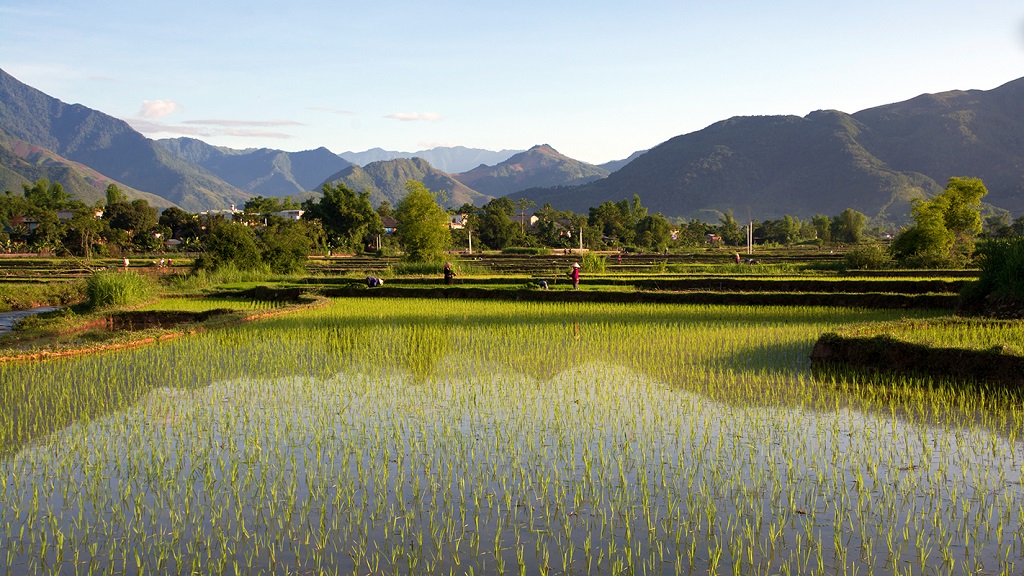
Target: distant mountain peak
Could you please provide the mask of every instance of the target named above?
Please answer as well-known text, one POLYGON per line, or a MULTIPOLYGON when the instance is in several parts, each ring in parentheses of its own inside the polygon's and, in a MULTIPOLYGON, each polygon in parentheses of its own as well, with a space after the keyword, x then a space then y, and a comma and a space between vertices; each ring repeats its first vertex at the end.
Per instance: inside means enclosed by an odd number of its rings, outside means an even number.
POLYGON ((411 180, 420 181, 431 190, 443 192, 449 197, 447 204, 451 206, 459 206, 465 203, 481 205, 490 200, 490 196, 486 196, 456 180, 453 176, 435 168, 425 159, 418 157, 375 161, 363 166, 354 164, 329 177, 325 182, 334 183, 342 183, 354 191, 369 190, 372 204, 379 205, 383 200, 387 200, 394 205, 406 196, 405 183, 411 180))
POLYGON ((988 91, 958 90, 918 96, 902 102, 880 106, 850 114, 835 110, 819 110, 804 116, 736 116, 713 124, 702 130, 668 139, 604 179, 573 188, 528 190, 530 200, 580 212, 606 201, 618 201, 638 193, 645 206, 671 216, 696 217, 733 208, 737 213, 750 211, 755 219, 778 218, 786 214, 808 219, 816 214, 836 215, 846 208, 857 209, 881 223, 899 223, 908 220, 912 200, 939 192, 951 176, 981 177, 989 191, 985 202, 1018 215, 1024 208, 1024 119, 1019 112, 1024 106, 1024 77, 988 91))
POLYGON ((512 156, 505 161, 494 166, 479 166, 469 171, 453 176, 464 184, 483 193, 495 196, 502 196, 531 188, 579 185, 606 177, 610 173, 603 168, 583 162, 575 160, 561 154, 548 144, 540 144, 512 156))
POLYGON ((492 151, 482 149, 468 148, 464 146, 438 147, 427 150, 412 152, 387 151, 378 147, 361 152, 344 152, 338 155, 354 164, 364 166, 372 162, 406 158, 420 157, 426 160, 436 169, 450 173, 456 173, 466 171, 481 165, 495 165, 521 151, 513 150, 492 151))

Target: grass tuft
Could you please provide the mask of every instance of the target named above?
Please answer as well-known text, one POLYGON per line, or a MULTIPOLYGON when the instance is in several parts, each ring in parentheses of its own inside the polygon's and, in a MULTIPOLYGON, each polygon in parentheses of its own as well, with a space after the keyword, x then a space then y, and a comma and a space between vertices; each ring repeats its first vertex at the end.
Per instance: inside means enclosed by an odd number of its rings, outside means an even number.
POLYGON ((153 298, 155 294, 155 286, 152 280, 147 277, 131 272, 100 271, 95 273, 86 280, 86 296, 89 307, 94 308, 99 308, 111 306, 124 306, 140 303, 153 298))

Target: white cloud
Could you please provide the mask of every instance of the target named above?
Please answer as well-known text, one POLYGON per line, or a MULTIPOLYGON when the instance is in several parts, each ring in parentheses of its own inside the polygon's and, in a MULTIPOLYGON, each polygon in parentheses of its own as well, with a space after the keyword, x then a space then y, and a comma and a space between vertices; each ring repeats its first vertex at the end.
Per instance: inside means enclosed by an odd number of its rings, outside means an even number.
POLYGON ((201 125, 227 127, 264 127, 287 126, 304 126, 300 122, 289 120, 271 120, 261 121, 239 120, 213 119, 208 119, 204 120, 194 120, 184 121, 183 124, 196 125, 201 125))
POLYGON ((425 112, 421 113, 417 112, 418 113, 396 113, 385 116, 385 118, 394 119, 407 122, 412 121, 421 121, 434 122, 442 120, 442 118, 439 114, 432 112, 425 112))
POLYGON ((275 139, 287 139, 293 136, 288 134, 264 130, 254 130, 240 129, 223 125, 196 124, 195 122, 188 122, 183 125, 166 124, 143 119, 129 119, 129 124, 136 130, 148 136, 156 135, 177 136, 184 136, 202 138, 214 138, 224 136, 248 138, 275 139))
POLYGON ((347 110, 328 107, 320 106, 311 106, 306 109, 313 111, 326 112, 340 115, 353 116, 357 115, 356 112, 351 111, 347 110))
POLYGON ((149 119, 157 119, 162 118, 180 109, 180 105, 175 102, 167 100, 144 100, 138 116, 149 119))

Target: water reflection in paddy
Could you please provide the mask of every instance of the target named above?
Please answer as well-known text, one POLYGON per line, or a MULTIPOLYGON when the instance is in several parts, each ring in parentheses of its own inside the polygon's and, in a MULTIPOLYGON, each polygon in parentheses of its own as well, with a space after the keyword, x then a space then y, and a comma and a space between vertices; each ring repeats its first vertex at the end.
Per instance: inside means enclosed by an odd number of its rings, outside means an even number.
MULTIPOLYGON (((744 346, 749 340, 782 352, 803 345, 814 318, 771 321, 769 310, 751 316, 742 340, 729 334, 742 325, 721 319, 735 308, 701 310, 705 331, 684 333, 666 317, 648 324, 640 307, 634 322, 608 325, 569 322, 514 328, 353 322, 397 310, 382 308, 358 313, 338 309, 314 314, 294 341, 275 329, 249 330, 105 358, 134 366, 136 377, 160 382, 127 408, 69 426, 43 441, 32 441, 0 463, 4 499, 0 556, 10 573, 112 571, 206 572, 323 570, 341 573, 541 573, 705 573, 710 569, 748 573, 888 573, 932 565, 956 573, 1006 570, 1022 556, 1021 445, 1013 410, 965 409, 864 386, 857 395, 837 387, 744 346), (217 362, 247 376, 216 379, 208 386, 169 386, 143 364, 181 366, 183 354, 190 364, 217 362), (309 366, 290 375, 254 375, 253 363, 268 349, 300 356, 309 366), (746 358, 748 369, 732 371, 724 365, 746 358)), ((519 315, 565 313, 561 308, 519 308, 519 315)), ((469 317, 478 309, 459 307, 447 319, 469 317)))

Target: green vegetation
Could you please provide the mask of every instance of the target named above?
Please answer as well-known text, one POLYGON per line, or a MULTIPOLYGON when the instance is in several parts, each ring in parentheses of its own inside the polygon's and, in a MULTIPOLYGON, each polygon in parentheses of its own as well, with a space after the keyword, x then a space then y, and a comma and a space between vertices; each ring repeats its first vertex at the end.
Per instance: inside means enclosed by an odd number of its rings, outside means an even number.
POLYGON ((310 199, 303 203, 304 219, 319 221, 326 235, 329 247, 333 250, 359 252, 379 234, 384 233, 381 219, 370 202, 369 192, 365 190, 357 194, 343 184, 327 184, 322 187, 323 195, 319 200, 310 199))
POLYGON ((981 246, 978 260, 981 268, 978 281, 964 289, 964 307, 965 311, 1011 318, 1024 318, 1024 236, 1019 238, 990 240, 981 246))
POLYGON ((1024 237, 1012 239, 991 241, 986 244, 981 252, 980 266, 981 270, 979 282, 989 294, 1004 295, 1016 298, 1018 302, 1024 303, 1024 237))
POLYGON ((892 246, 892 253, 905 267, 963 267, 973 255, 976 237, 982 230, 982 223, 979 211, 981 200, 988 192, 984 185, 978 178, 962 178, 952 177, 949 181, 944 191, 930 200, 914 200, 912 213, 915 224, 897 236, 892 246))
POLYGON ((591 253, 585 253, 582 258, 581 267, 584 272, 593 273, 600 273, 605 271, 607 266, 607 259, 602 255, 591 253))
POLYGON ((398 204, 395 209, 395 218, 398 223, 397 237, 405 253, 408 260, 415 262, 437 262, 442 260, 444 252, 451 243, 451 236, 446 226, 448 219, 447 213, 439 206, 433 193, 420 182, 411 181, 407 183, 407 194, 398 204))
POLYGON ((84 358, 0 366, 0 524, 15 526, 0 543, 0 560, 6 572, 115 571, 222 574, 268 572, 389 573, 795 573, 904 573, 909 565, 934 567, 944 573, 1011 572, 1024 561, 1020 453, 1024 416, 1018 397, 996 390, 943 386, 925 379, 814 376, 805 360, 818 333, 848 324, 900 318, 903 312, 804 307, 769 307, 553 304, 367 298, 143 348, 84 358))
POLYGON ((43 306, 60 306, 82 302, 85 298, 85 283, 80 281, 55 281, 42 283, 3 283, 0 292, 0 313, 12 310, 21 310, 43 306))
POLYGON ((891 263, 892 257, 889 251, 883 247, 875 244, 856 247, 845 255, 844 267, 848 270, 877 270, 887 268, 891 263))
POLYGON ((1024 356, 1024 323, 1004 320, 972 319, 949 317, 921 320, 907 319, 891 322, 866 324, 849 327, 840 331, 843 336, 868 337, 884 336, 899 341, 936 348, 959 349, 983 351, 997 351, 1002 354, 1024 356))
POLYGON ((529 255, 549 255, 553 252, 550 248, 532 247, 508 247, 501 250, 502 254, 529 255))
POLYGON ((987 238, 1007 238, 1015 236, 1019 222, 1011 223, 1007 214, 989 217, 983 229, 977 206, 985 187, 976 179, 953 178, 947 191, 932 200, 917 202, 915 212, 919 222, 896 238, 888 259, 880 250, 887 232, 879 226, 866 231, 866 216, 850 208, 835 216, 817 215, 807 221, 787 215, 777 220, 738 222, 731 210, 716 214, 718 222, 671 220, 642 206, 639 196, 590 208, 587 215, 555 210, 548 204, 527 215, 534 202, 526 199, 495 198, 480 208, 468 203, 447 214, 424 182, 409 181, 405 197, 395 209, 385 200, 374 210, 368 190, 356 193, 341 183, 324 185, 322 196, 304 201, 300 221, 285 220, 280 211, 298 208, 291 200, 258 196, 247 200, 243 211, 191 214, 172 206, 159 216, 144 200, 127 201, 115 184, 108 187, 105 205, 86 206, 69 198, 58 185, 42 181, 25 188, 25 195, 5 194, 0 200, 1 241, 7 251, 35 251, 88 258, 154 252, 182 252, 195 258, 197 270, 214 270, 230 262, 236 269, 278 274, 301 273, 310 254, 376 254, 382 256, 402 255, 411 260, 440 259, 446 249, 481 251, 508 250, 512 253, 548 254, 550 250, 615 250, 625 254, 684 253, 699 248, 739 247, 748 245, 758 254, 781 247, 846 251, 850 245, 865 248, 849 254, 846 269, 878 269, 892 267, 892 261, 904 267, 961 267, 970 263, 976 236, 983 231, 987 238))
POLYGON ((202 253, 195 261, 194 267, 196 271, 214 272, 227 266, 237 270, 256 273, 265 277, 271 274, 292 274, 304 271, 309 254, 313 246, 312 238, 317 236, 318 226, 304 221, 290 222, 281 221, 257 228, 230 222, 219 221, 213 224, 201 243, 202 253))
POLYGON ((127 306, 142 303, 155 297, 155 287, 151 279, 133 272, 101 271, 95 273, 87 279, 85 292, 88 304, 93 309, 114 306, 127 306))
MULTIPOLYGON (((908 563, 941 567, 943 572, 1008 571, 1023 561, 1024 495, 1018 487, 1024 410, 1014 393, 970 381, 811 368, 807 358, 822 333, 856 333, 883 344, 969 351, 991 364, 1023 357, 1021 323, 945 318, 966 273, 901 271, 846 273, 812 267, 842 264, 873 245, 840 254, 807 248, 773 250, 770 264, 731 264, 732 250, 702 249, 682 254, 504 254, 454 258, 457 286, 442 288, 440 262, 368 256, 313 259, 313 274, 267 277, 263 235, 284 224, 268 220, 264 227, 221 222, 214 225, 249 235, 259 267, 243 271, 232 263, 184 274, 147 266, 136 270, 154 275, 150 290, 191 297, 162 298, 131 310, 70 308, 31 320, 0 342, 0 356, 44 353, 51 358, 89 348, 121 348, 107 354, 0 366, 0 525, 25 526, 0 541, 0 572, 119 571, 232 573, 318 571, 353 573, 645 572, 826 573, 903 570, 908 563), (568 289, 564 273, 577 258, 587 271, 579 292, 568 289), (369 270, 389 278, 385 287, 368 291, 363 281, 369 270), (807 302, 849 302, 853 297, 865 307, 807 306, 807 302), (348 295, 332 303, 301 296, 308 293, 348 295), (908 516, 904 502, 931 494, 908 516), (556 280, 548 291, 536 288, 539 278, 556 280), (865 309, 895 303, 920 309, 865 309), (752 305, 772 298, 794 306, 752 305), (744 305, 684 304, 745 301, 744 305), (245 318, 273 316, 253 325, 245 318)), ((12 260, 4 272, 43 279, 80 273, 66 262, 12 260)), ((1015 262, 1013 253, 981 245, 985 258, 1015 262)), ((98 275, 119 282, 141 274, 108 271, 98 275)))

